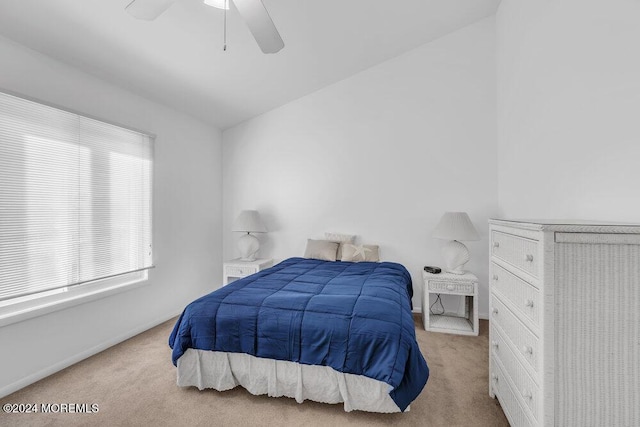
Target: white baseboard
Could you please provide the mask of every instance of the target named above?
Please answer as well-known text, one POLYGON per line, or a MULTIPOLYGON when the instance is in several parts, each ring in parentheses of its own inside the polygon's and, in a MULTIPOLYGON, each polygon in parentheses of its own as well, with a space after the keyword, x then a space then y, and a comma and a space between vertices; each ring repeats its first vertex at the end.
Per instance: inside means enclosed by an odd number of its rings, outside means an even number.
POLYGON ((96 354, 150 329, 170 319, 179 315, 182 311, 168 315, 133 329, 112 339, 95 346, 43 369, 28 376, 20 380, 0 388, 0 399, 36 382, 96 354))

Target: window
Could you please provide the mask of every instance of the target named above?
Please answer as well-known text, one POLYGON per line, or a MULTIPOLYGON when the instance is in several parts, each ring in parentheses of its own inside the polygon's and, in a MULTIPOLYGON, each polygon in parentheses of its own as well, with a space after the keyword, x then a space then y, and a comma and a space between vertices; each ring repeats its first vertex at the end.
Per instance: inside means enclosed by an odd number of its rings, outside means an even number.
POLYGON ((153 137, 144 134, 6 94, 0 93, 0 304, 31 299, 102 281, 113 282, 113 278, 143 271, 152 266, 152 200, 153 137))

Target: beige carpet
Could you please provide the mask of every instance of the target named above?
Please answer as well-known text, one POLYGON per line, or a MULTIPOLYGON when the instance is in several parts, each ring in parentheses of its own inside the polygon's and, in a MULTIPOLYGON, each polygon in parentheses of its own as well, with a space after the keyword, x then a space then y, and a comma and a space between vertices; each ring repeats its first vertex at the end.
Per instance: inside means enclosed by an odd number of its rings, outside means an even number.
POLYGON ((427 426, 508 426, 498 402, 488 396, 488 323, 481 320, 480 337, 471 337, 425 332, 420 319, 416 318, 416 330, 419 343, 431 371, 429 380, 421 395, 412 403, 410 412, 402 414, 378 414, 359 412, 344 413, 342 406, 306 402, 299 404, 292 399, 252 395, 240 388, 221 393, 213 390, 199 391, 195 388, 182 389, 176 386, 175 369, 171 363, 168 336, 175 320, 165 323, 0 400, 1 404, 12 403, 55 403, 98 404, 99 412, 91 414, 76 413, 56 414, 7 414, 0 412, 0 426, 66 426, 89 425, 128 426, 314 426, 365 426, 388 425, 427 426))

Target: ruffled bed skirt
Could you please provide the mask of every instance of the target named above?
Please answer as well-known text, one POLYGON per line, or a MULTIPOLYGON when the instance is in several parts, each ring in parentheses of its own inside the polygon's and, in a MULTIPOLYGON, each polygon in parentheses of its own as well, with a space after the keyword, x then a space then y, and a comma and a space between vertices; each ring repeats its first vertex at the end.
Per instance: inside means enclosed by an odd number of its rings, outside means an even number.
POLYGON ((349 412, 355 410, 384 413, 401 412, 389 395, 390 386, 383 382, 359 375, 340 373, 327 366, 304 365, 293 362, 261 358, 241 353, 230 353, 189 349, 177 361, 177 382, 179 386, 194 386, 201 390, 211 388, 220 391, 230 390, 239 385, 255 395, 266 394, 271 397, 279 397, 284 396, 296 399, 298 403, 308 400, 331 404, 344 403, 344 411, 349 412))

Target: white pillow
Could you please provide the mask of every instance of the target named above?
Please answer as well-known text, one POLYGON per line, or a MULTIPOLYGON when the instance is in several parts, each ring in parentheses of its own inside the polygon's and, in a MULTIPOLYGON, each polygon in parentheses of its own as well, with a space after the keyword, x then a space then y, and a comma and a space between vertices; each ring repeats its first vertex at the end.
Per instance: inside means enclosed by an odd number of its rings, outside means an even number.
POLYGON ((336 261, 336 257, 339 244, 336 242, 332 242, 325 240, 316 240, 308 239, 305 251, 304 258, 316 259, 330 261, 336 261))
POLYGON ((337 260, 341 260, 342 256, 343 246, 346 243, 354 243, 355 241, 356 235, 345 234, 332 232, 325 232, 325 238, 326 240, 339 243, 337 254, 337 260))
POLYGON ((358 262, 364 261, 379 262, 379 245, 357 245, 346 243, 343 246, 341 261, 358 262))

